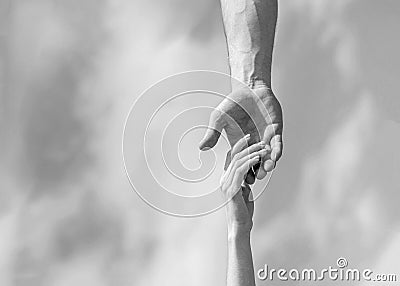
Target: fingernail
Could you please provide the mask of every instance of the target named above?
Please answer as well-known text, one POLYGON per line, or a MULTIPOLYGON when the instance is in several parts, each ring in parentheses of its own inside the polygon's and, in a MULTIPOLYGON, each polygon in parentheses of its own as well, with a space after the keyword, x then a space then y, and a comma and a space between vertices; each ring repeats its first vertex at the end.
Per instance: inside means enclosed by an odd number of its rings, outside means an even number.
POLYGON ((267 144, 263 141, 260 141, 259 143, 260 145, 264 145, 267 144))
POLYGON ((249 134, 247 134, 247 136, 246 134, 244 138, 248 139, 248 137, 249 139, 251 135, 249 134))

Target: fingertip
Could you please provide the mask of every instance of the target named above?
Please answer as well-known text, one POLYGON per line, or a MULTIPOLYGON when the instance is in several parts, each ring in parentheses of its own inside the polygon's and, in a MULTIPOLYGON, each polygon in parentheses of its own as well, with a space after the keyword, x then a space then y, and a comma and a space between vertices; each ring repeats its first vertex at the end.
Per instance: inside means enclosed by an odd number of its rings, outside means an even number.
POLYGON ((275 166, 275 162, 273 160, 269 159, 265 161, 263 167, 265 168, 262 168, 266 171, 264 172, 269 172, 273 170, 275 166))
POLYGON ((250 134, 248 134, 238 140, 233 146, 231 150, 232 152, 231 151, 232 156, 233 156, 240 152, 246 147, 247 147, 249 143, 248 143, 250 138, 250 134))
POLYGON ((248 145, 249 139, 250 141, 251 136, 250 134, 246 134, 244 137, 240 138, 238 142, 236 144, 241 146, 242 149, 243 147, 248 145))
POLYGON ((281 134, 277 133, 276 133, 272 139, 273 142, 274 140, 274 143, 282 142, 282 138, 281 134))
POLYGON ((282 149, 280 143, 278 146, 273 148, 272 151, 271 155, 271 159, 276 162, 279 160, 282 154, 282 149))
POLYGON ((267 173, 263 168, 264 167, 260 167, 256 175, 257 179, 261 180, 265 178, 264 177, 268 174, 267 173))

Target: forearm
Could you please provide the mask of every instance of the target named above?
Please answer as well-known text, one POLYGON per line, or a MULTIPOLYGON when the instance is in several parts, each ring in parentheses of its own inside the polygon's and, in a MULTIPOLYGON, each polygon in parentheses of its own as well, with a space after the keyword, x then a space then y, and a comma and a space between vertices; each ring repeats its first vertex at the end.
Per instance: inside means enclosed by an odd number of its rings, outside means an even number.
POLYGON ((250 231, 232 230, 231 228, 228 232, 228 261, 227 282, 227 286, 255 286, 254 270, 253 265, 252 255, 250 241, 250 231))
POLYGON ((278 7, 277 0, 221 0, 222 11, 228 47, 229 61, 232 77, 233 77, 243 82, 252 88, 259 86, 271 87, 271 70, 272 58, 278 7))

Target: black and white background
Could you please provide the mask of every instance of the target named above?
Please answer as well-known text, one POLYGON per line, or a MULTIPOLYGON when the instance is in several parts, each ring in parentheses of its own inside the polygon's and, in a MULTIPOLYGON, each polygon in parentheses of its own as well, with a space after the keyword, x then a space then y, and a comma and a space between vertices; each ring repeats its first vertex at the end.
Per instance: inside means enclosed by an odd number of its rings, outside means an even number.
MULTIPOLYGON (((133 191, 127 179, 122 161, 121 145, 123 126, 131 105, 146 88, 165 77, 188 70, 212 70, 225 73, 229 72, 219 2, 215 0, 162 0, 148 1, 126 0, 0 0, 0 285, 69 285, 224 285, 226 265, 225 214, 223 210, 199 218, 185 219, 164 215, 149 207, 133 191)), ((255 270, 266 263, 277 268, 323 268, 335 264, 338 257, 346 257, 351 267, 368 268, 381 273, 399 273, 400 255, 400 97, 399 92, 400 58, 400 2, 392 0, 285 0, 279 2, 279 13, 273 64, 273 88, 284 109, 284 154, 265 191, 257 201, 252 241, 255 270)), ((191 137, 181 155, 190 163, 197 162, 200 135, 191 137)), ((145 162, 138 159, 135 172, 149 182, 149 188, 155 183, 145 175, 145 162)), ((199 124, 207 124, 207 113, 196 118, 199 124)), ((351 282, 325 281, 327 285, 347 284, 351 282)), ((155 164, 155 172, 160 173, 165 166, 155 164)), ((218 158, 224 158, 222 146, 217 151, 218 158)), ((294 281, 281 284, 298 285, 294 281)), ((374 285, 364 282, 359 285, 374 285)))

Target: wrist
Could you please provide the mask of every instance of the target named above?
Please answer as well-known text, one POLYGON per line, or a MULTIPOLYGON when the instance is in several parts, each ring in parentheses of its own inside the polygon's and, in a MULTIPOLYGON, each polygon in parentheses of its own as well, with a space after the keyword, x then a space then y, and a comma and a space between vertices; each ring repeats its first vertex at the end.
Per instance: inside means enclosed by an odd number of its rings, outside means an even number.
POLYGON ((243 88, 243 84, 251 89, 255 89, 264 88, 271 89, 271 80, 269 76, 253 74, 244 70, 232 69, 231 72, 231 77, 233 78, 232 83, 232 90, 236 90, 239 88, 243 88))
POLYGON ((267 60, 261 57, 257 57, 257 52, 256 54, 252 53, 246 54, 239 53, 239 54, 234 53, 229 59, 230 64, 231 76, 238 81, 252 89, 256 88, 263 87, 271 88, 271 65, 270 60, 265 61, 267 60))
POLYGON ((255 78, 251 78, 250 81, 251 82, 247 85, 252 89, 256 89, 263 88, 271 89, 271 82, 270 78, 269 80, 255 78))

